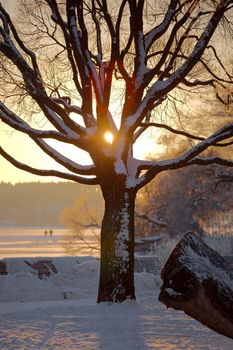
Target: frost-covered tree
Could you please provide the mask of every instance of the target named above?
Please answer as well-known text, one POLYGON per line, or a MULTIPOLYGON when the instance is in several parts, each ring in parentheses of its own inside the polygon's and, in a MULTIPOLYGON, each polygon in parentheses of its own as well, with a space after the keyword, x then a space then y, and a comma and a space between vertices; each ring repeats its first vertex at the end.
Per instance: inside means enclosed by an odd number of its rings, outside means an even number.
POLYGON ((189 231, 195 231, 202 236, 205 232, 207 225, 211 218, 215 218, 221 213, 231 216, 232 201, 231 188, 223 182, 224 175, 232 176, 232 168, 227 168, 212 164, 204 168, 200 166, 192 166, 157 176, 156 179, 146 186, 138 198, 139 199, 135 210, 140 213, 139 217, 136 216, 136 232, 141 225, 141 232, 145 232, 145 235, 159 235, 168 234, 172 237, 180 236, 183 233, 189 231))
POLYGON ((33 1, 21 0, 25 13, 22 21, 13 20, 0 4, 0 48, 1 90, 0 117, 2 122, 27 135, 48 155, 58 163, 66 168, 67 172, 34 168, 17 160, 1 147, 0 154, 17 168, 42 176, 55 176, 80 183, 100 186, 105 203, 105 210, 102 222, 101 237, 101 260, 98 302, 107 301, 121 302, 127 298, 135 299, 134 278, 134 206, 137 192, 161 172, 194 164, 221 163, 232 166, 233 162, 216 157, 204 157, 203 153, 208 147, 217 145, 225 139, 227 144, 233 135, 233 123, 228 123, 209 134, 207 125, 202 135, 194 135, 188 130, 179 130, 174 122, 169 125, 162 123, 156 111, 170 101, 176 107, 177 97, 176 92, 192 91, 201 86, 200 93, 205 94, 209 87, 213 87, 218 98, 225 102, 223 91, 228 88, 232 78, 218 49, 219 39, 214 34, 223 37, 223 30, 231 30, 232 0, 176 0, 151 2, 146 0, 85 0, 37 0, 33 1), (149 127, 165 129, 193 140, 188 148, 177 157, 161 160, 139 160, 134 157, 133 145, 149 127), (87 152, 93 161, 92 165, 82 165, 67 158, 51 146, 51 139, 63 144, 70 144, 87 152), (46 129, 33 122, 39 111, 47 120, 46 129), (16 97, 20 103, 18 109, 14 102, 16 97), (116 112, 112 107, 114 103, 118 106, 116 112))

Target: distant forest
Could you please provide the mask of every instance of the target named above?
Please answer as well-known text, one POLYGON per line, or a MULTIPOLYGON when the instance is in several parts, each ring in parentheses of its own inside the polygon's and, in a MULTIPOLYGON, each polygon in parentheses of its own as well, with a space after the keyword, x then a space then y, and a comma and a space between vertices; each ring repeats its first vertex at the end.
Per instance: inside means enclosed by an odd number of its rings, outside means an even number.
POLYGON ((69 182, 47 183, 34 182, 32 183, 20 183, 13 185, 9 183, 0 182, 0 227, 47 227, 61 227, 60 214, 62 209, 69 207, 80 198, 93 196, 93 200, 98 200, 98 196, 95 195, 98 193, 98 186, 87 186, 69 182))

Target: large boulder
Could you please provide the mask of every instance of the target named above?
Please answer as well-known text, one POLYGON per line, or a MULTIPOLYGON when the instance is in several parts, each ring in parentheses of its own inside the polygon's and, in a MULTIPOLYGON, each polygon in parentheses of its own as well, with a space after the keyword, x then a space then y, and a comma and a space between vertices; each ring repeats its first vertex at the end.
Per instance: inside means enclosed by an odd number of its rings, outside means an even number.
POLYGON ((159 297, 159 300, 167 306, 175 309, 182 310, 187 314, 214 330, 233 339, 233 274, 230 265, 224 260, 222 256, 212 249, 194 232, 187 232, 179 242, 171 253, 162 270, 161 275, 163 283, 159 297))

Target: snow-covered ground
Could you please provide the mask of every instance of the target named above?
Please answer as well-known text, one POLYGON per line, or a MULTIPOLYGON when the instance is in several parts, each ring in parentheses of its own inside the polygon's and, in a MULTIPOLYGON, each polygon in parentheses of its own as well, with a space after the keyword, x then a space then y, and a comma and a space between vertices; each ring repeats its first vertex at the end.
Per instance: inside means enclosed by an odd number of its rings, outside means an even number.
POLYGON ((197 349, 214 350, 233 350, 233 341, 209 329, 187 316, 182 312, 166 309, 166 307, 157 300, 161 281, 159 277, 144 272, 135 274, 137 301, 127 301, 121 304, 96 304, 99 262, 93 258, 81 260, 81 264, 68 265, 64 256, 63 263, 57 273, 42 281, 26 269, 0 277, 0 350, 136 350, 157 349, 162 350, 178 349, 193 350, 197 349))

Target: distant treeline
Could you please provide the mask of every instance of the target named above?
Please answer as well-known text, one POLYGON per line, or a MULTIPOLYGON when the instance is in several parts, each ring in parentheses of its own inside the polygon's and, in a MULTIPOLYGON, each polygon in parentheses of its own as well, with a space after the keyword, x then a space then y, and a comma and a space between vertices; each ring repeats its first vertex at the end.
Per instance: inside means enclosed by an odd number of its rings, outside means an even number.
POLYGON ((93 196, 93 201, 97 201, 100 195, 98 190, 98 186, 86 186, 70 182, 48 183, 32 182, 34 183, 19 183, 14 185, 2 182, 0 185, 0 226, 15 226, 28 227, 32 226, 51 227, 57 227, 61 226, 60 219, 60 213, 62 209, 69 207, 80 198, 93 196))

